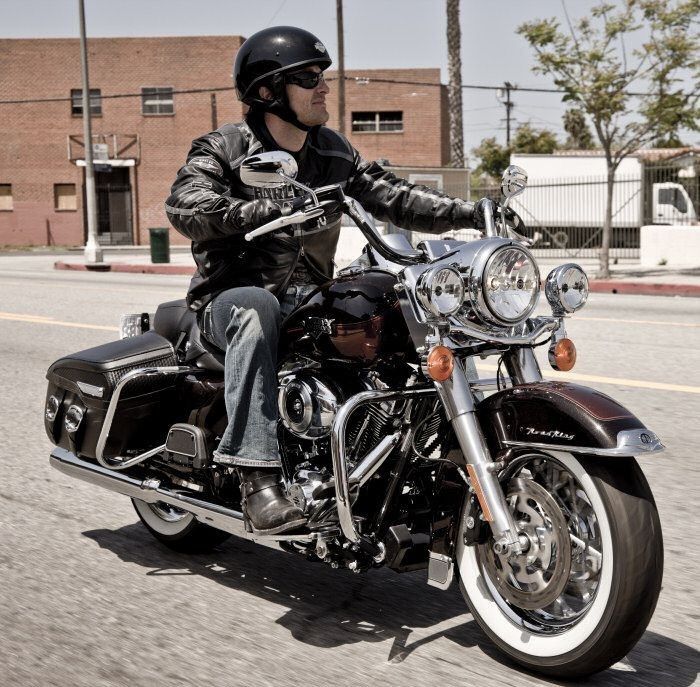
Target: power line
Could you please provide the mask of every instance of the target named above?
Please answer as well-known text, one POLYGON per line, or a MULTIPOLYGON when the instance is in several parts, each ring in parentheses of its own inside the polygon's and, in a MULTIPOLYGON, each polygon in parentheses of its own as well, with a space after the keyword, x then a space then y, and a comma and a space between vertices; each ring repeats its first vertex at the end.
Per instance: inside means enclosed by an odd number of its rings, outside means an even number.
MULTIPOLYGON (((429 87, 443 87, 444 84, 431 82, 376 78, 372 77, 358 77, 346 76, 344 81, 353 81, 360 85, 367 85, 375 83, 405 85, 429 87)), ((54 102, 70 102, 74 99, 70 96, 63 97, 41 98, 33 98, 9 100, 0 100, 0 105, 49 103, 54 102)), ((225 87, 211 87, 195 89, 181 89, 173 90, 172 94, 195 94, 221 92, 234 90, 233 86, 225 87)), ((510 90, 515 91, 537 93, 563 94, 567 92, 560 89, 533 88, 517 86, 513 85, 510 90)), ((469 84, 463 84, 462 89, 502 91, 503 85, 493 86, 469 84)), ((105 94, 100 95, 100 99, 111 99, 141 97, 141 92, 135 93, 105 94)), ((643 93, 629 92, 628 96, 642 97, 656 94, 653 93, 643 93)), ((326 81, 336 81, 337 77, 329 77, 326 81)))

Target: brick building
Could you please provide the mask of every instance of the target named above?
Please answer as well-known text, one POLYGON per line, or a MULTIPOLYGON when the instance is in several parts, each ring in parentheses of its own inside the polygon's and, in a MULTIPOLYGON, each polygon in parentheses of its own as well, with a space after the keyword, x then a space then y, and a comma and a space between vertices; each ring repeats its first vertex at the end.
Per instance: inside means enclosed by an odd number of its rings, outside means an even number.
MULTIPOLYGON (((98 223, 99 241, 104 244, 147 244, 149 227, 168 226, 162 205, 192 139, 228 121, 240 121, 243 111, 231 87, 231 64, 243 38, 239 36, 206 36, 202 37, 98 38, 88 40, 93 138, 97 160, 98 223), (199 88, 205 92, 181 93, 199 88)), ((53 102, 0 103, 0 245, 83 245, 85 233, 83 207, 84 159, 79 41, 75 39, 4 39, 0 41, 0 101, 18 101, 56 98, 53 102)), ((449 154, 446 88, 440 85, 439 69, 347 71, 346 94, 346 131, 353 145, 368 159, 385 158, 395 165, 436 168, 446 163, 449 154)), ((329 71, 329 126, 337 127, 336 75, 329 71)), ((186 242, 173 231, 173 242, 186 242)))

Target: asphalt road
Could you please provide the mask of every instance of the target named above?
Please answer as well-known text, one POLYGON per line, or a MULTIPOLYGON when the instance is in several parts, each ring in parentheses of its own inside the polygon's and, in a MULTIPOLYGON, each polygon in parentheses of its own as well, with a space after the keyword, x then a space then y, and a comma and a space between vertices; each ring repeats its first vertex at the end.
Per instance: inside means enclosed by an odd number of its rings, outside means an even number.
MULTIPOLYGON (((0 684, 29 686, 252 685, 534 685, 563 684, 522 673, 497 653, 467 612, 456 585, 445 593, 426 586, 424 573, 398 575, 385 569, 358 576, 307 562, 302 558, 231 537, 215 554, 184 557, 163 548, 144 531, 127 499, 61 475, 48 466, 49 443, 42 424, 46 367, 59 356, 114 339, 120 312, 154 311, 158 302, 182 296, 188 279, 181 277, 51 272, 28 260, 1 257, 0 264, 0 339, 4 350, 0 389, 0 415, 5 436, 0 448, 0 684)), ((663 455, 641 461, 659 505, 666 546, 664 589, 648 631, 626 659, 588 682, 593 685, 638 685, 682 687, 696 683, 700 642, 697 516, 700 494, 696 445, 700 418, 700 299, 593 295, 588 306, 570 322, 569 331, 580 352, 574 380, 601 389, 632 409, 669 447, 663 455)))

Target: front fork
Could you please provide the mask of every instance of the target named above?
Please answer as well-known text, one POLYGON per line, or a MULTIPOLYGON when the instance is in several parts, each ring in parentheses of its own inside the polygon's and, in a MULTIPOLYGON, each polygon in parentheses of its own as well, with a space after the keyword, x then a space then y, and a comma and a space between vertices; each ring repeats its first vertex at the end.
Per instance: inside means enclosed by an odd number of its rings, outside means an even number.
MULTIPOLYGON (((453 372, 449 380, 434 383, 445 409, 447 417, 453 428, 465 460, 471 485, 479 501, 485 521, 490 525, 495 543, 494 550, 498 553, 519 555, 528 544, 521 538, 497 476, 503 466, 493 461, 476 416, 474 398, 462 361, 455 358, 453 372)), ((541 380, 541 374, 532 350, 528 348, 521 348, 507 354, 506 366, 514 377, 521 383, 541 380)))

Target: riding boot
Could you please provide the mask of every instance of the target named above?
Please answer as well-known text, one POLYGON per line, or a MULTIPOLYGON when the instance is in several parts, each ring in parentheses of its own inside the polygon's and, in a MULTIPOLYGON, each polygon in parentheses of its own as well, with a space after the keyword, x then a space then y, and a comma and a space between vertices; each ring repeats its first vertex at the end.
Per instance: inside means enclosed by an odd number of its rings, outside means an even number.
POLYGON ((279 468, 238 468, 241 482, 241 493, 244 500, 244 508, 247 516, 254 529, 267 534, 276 534, 299 528, 304 525, 306 521, 302 511, 289 500, 283 492, 279 468))

